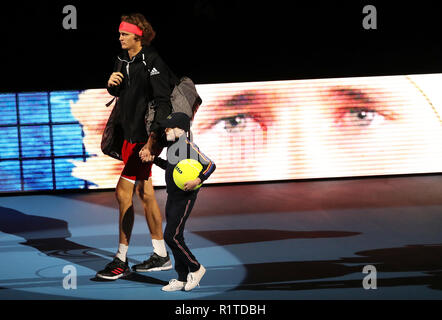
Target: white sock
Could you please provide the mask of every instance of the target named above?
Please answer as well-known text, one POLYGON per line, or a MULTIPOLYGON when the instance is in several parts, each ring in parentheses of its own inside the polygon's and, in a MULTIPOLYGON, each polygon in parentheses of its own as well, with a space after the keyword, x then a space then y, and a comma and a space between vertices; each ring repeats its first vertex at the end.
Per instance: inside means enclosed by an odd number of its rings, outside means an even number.
POLYGON ((116 255, 121 261, 126 262, 126 257, 128 249, 128 246, 120 243, 119 246, 118 251, 116 255))
POLYGON ((164 239, 162 240, 160 240, 152 239, 153 249, 154 253, 162 257, 166 257, 167 256, 167 252, 164 239))

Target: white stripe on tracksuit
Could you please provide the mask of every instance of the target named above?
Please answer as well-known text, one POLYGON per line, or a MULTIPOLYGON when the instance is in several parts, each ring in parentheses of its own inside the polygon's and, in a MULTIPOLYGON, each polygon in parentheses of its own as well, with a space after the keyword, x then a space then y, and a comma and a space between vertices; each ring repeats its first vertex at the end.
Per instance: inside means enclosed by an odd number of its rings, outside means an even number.
POLYGON ((184 254, 186 255, 190 262, 191 262, 196 265, 198 265, 198 262, 194 261, 190 256, 184 249, 180 244, 176 238, 177 234, 178 235, 180 227, 181 226, 184 219, 188 213, 189 204, 191 203, 191 200, 188 200, 186 207, 185 212, 176 230, 175 234, 173 238, 177 245, 184 254))

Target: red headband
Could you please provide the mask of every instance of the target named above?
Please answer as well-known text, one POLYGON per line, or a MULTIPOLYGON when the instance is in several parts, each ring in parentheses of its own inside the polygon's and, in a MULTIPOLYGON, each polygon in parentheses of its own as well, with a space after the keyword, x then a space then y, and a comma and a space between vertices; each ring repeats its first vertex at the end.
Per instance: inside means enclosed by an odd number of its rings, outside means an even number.
POLYGON ((119 27, 119 32, 123 31, 135 34, 135 35, 142 36, 143 32, 139 27, 133 24, 122 21, 119 27))

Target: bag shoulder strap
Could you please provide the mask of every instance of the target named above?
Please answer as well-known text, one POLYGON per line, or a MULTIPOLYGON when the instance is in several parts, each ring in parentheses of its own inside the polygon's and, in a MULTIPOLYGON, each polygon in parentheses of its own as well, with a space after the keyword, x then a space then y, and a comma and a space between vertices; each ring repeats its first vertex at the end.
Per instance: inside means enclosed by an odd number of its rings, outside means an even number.
MULTIPOLYGON (((149 73, 152 69, 154 60, 159 56, 157 52, 154 50, 146 50, 143 55, 143 63, 144 63, 146 68, 145 68, 149 73)), ((149 74, 150 76, 150 73, 149 74)))
MULTIPOLYGON (((154 49, 148 49, 144 54, 143 58, 143 62, 145 65, 146 72, 149 79, 150 81, 150 73, 153 67, 153 66, 155 59, 159 57, 159 56, 158 52, 154 49)), ((167 69, 170 76, 172 88, 177 85, 180 81, 180 80, 172 71, 166 63, 166 65, 167 69)))
MULTIPOLYGON (((116 63, 116 67, 114 68, 114 72, 121 72, 122 67, 123 63, 122 61, 117 58, 118 61, 116 63)), ((114 96, 110 101, 105 104, 106 107, 109 107, 115 100, 117 103, 118 99, 118 98, 114 96)))

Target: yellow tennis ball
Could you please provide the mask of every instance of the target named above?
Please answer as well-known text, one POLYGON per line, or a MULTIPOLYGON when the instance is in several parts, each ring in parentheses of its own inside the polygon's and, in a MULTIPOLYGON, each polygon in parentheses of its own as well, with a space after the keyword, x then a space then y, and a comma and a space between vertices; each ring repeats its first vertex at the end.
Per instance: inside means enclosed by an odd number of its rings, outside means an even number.
MULTIPOLYGON (((177 164, 174 169, 173 174, 173 178, 176 185, 182 190, 184 190, 184 184, 189 181, 197 178, 203 167, 201 163, 196 160, 192 159, 184 159, 177 164)), ((196 186, 193 190, 200 188, 202 184, 196 186)))

